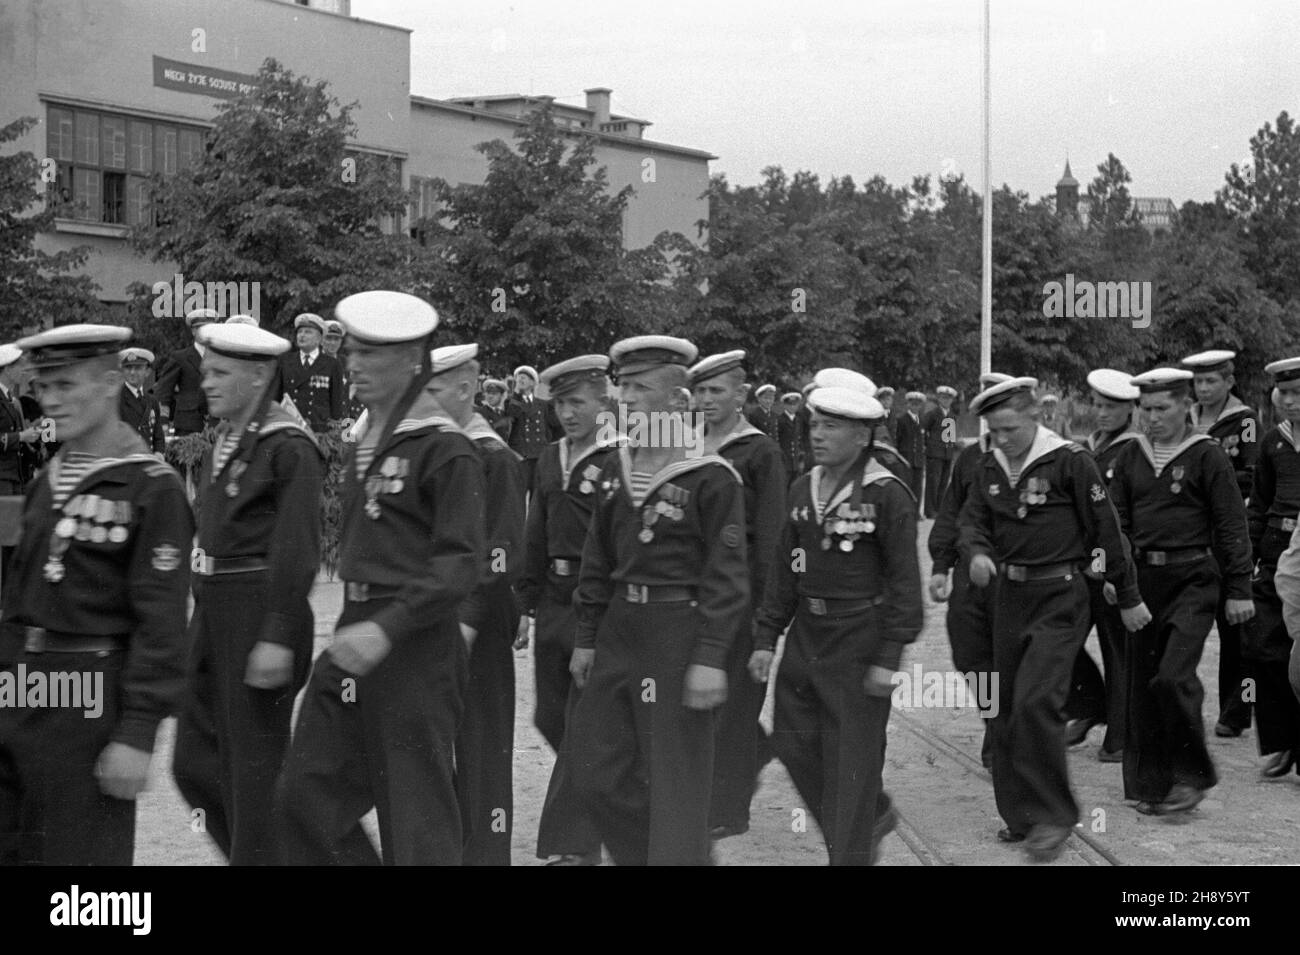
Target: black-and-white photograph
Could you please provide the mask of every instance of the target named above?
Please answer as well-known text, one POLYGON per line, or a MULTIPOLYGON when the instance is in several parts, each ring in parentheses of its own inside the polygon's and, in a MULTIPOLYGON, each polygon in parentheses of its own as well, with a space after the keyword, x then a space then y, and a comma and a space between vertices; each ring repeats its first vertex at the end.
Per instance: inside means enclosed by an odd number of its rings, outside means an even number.
MULTIPOLYGON (((1044 3, 1019 0, 596 3, 556 0, 4 0, 0 29, 0 864, 30 866, 761 866, 1238 867, 1300 863, 1300 130, 1300 8, 1288 0, 1044 3)), ((1248 892, 1229 876, 1205 880, 1200 894, 1139 889, 1096 902, 1115 926, 1248 927, 1248 892)), ((149 925, 147 910, 70 883, 51 903, 51 925, 149 925)))

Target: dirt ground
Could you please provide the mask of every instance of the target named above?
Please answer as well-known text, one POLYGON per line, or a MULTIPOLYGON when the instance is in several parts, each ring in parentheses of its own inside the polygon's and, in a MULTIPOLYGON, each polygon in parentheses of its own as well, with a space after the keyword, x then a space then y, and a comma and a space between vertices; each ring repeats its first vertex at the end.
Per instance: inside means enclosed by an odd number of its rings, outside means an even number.
MULTIPOLYGON (((1088 741, 1070 752, 1070 775, 1080 809, 1081 831, 1106 852, 1127 865, 1235 865, 1300 863, 1300 777, 1261 782, 1253 730, 1236 739, 1208 738, 1221 779, 1198 809, 1179 820, 1139 815, 1123 799, 1120 764, 1101 764, 1096 758, 1103 728, 1095 727, 1088 741)), ((890 834, 882 848, 882 865, 921 865, 923 861, 968 865, 1030 865, 1022 852, 996 842, 994 835, 1001 826, 987 776, 951 752, 952 746, 978 761, 982 723, 975 710, 914 707, 899 711, 890 723, 885 783, 904 818, 903 834, 890 834), (903 835, 927 848, 919 852, 909 847, 903 835)), ((753 803, 750 832, 716 843, 715 858, 722 865, 825 865, 827 855, 814 822, 799 825, 801 803, 783 767, 775 761, 764 769, 753 803)), ((163 726, 153 765, 153 783, 139 801, 136 860, 139 865, 219 865, 224 861, 205 835, 191 830, 189 810, 176 790, 169 773, 174 720, 163 726)), ((541 865, 534 853, 538 819, 553 760, 551 750, 532 725, 533 685, 531 650, 516 653, 517 695, 513 864, 541 865)), ((928 605, 924 632, 903 658, 905 670, 919 663, 927 670, 951 670, 942 605, 928 605)), ((324 647, 342 603, 341 584, 320 581, 311 597, 317 620, 317 653, 324 647)), ((1199 672, 1207 691, 1203 713, 1208 731, 1217 717, 1218 635, 1210 635, 1199 672)), ((1084 865, 1099 858, 1083 846, 1084 852, 1068 852, 1051 865, 1084 865)), ((930 565, 923 546, 931 522, 925 521, 918 534, 923 574, 930 565)), ((1087 646, 1095 659, 1100 660, 1095 635, 1087 646)), ((762 720, 771 728, 771 694, 762 720)))

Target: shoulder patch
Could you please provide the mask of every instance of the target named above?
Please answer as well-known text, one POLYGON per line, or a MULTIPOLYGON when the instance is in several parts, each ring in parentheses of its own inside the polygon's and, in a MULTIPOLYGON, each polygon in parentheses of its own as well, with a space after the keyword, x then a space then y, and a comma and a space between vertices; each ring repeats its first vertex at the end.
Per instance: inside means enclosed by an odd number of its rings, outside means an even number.
POLYGON ((743 535, 739 525, 735 524, 728 524, 722 529, 721 536, 724 544, 730 548, 735 548, 739 546, 743 535))

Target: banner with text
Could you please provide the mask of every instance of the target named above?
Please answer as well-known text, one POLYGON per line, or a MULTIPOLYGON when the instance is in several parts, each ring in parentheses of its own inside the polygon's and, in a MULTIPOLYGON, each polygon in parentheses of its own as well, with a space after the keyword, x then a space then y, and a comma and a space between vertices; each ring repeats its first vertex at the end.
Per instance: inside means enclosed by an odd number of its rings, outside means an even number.
POLYGON ((154 86, 163 88, 222 98, 231 98, 251 90, 256 76, 175 61, 153 55, 154 86))

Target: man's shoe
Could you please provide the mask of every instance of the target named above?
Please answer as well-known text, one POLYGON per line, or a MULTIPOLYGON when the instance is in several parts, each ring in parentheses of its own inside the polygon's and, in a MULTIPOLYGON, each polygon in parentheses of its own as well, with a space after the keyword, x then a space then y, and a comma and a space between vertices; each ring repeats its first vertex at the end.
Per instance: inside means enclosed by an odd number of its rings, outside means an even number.
POLYGON ((1073 747, 1086 741, 1087 734, 1091 728, 1102 721, 1096 718, 1071 719, 1066 723, 1065 739, 1067 747, 1073 747))
POLYGON ((1123 750, 1118 750, 1114 751, 1106 750, 1103 746, 1098 753, 1098 761, 1105 763, 1123 763, 1123 750))
POLYGON ((748 832, 749 828, 748 823, 738 825, 721 825, 713 827, 710 832, 711 839, 715 841, 734 836, 740 835, 748 832))
POLYGON ((1050 861, 1059 855, 1065 842, 1070 834, 1070 829, 1066 827, 1043 824, 1038 824, 1033 827, 1025 841, 1025 849, 1035 861, 1050 861))
POLYGON ((885 810, 878 814, 873 827, 870 860, 870 865, 876 865, 879 859, 881 844, 884 838, 897 827, 898 814, 896 809, 890 801, 885 810))
POLYGON ((1186 812, 1196 807, 1204 798, 1204 791, 1185 783, 1179 783, 1174 785, 1164 801, 1160 804, 1161 814, 1169 814, 1186 812))
POLYGON ((1261 769, 1261 775, 1265 778, 1279 778, 1286 775, 1290 771, 1296 760, 1294 752, 1289 749, 1269 755, 1261 769))
POLYGON ((1023 842, 1026 838, 1024 834, 1012 832, 1009 828, 1003 828, 998 831, 996 837, 999 842, 1013 844, 1023 842))
POLYGON ((1220 720, 1216 724, 1214 730, 1215 736, 1223 738, 1233 738, 1240 737, 1243 731, 1242 728, 1237 727, 1227 724, 1220 720))
POLYGON ((1156 816, 1162 814, 1161 804, 1146 800, 1136 803, 1135 810, 1142 814, 1156 816))

